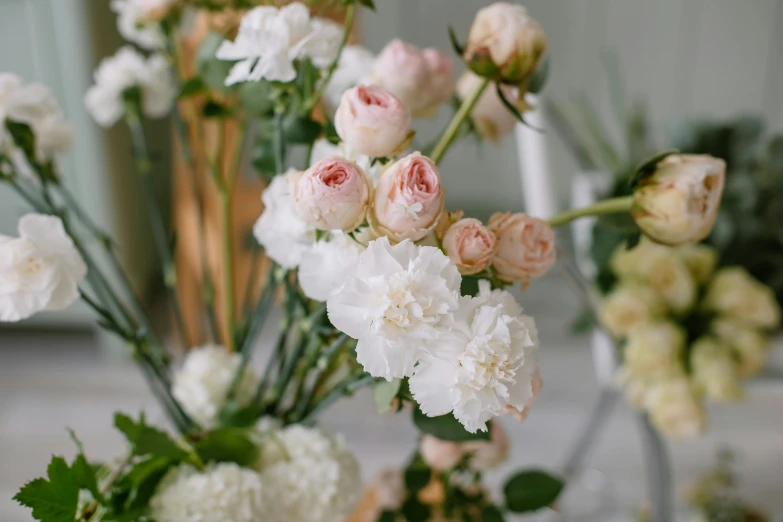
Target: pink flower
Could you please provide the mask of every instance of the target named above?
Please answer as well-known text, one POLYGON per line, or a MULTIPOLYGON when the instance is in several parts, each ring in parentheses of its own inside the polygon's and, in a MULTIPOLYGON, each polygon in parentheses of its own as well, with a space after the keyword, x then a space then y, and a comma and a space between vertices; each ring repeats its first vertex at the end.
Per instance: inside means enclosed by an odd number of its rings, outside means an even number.
POLYGON ((335 116, 335 125, 337 133, 348 148, 352 151, 372 157, 390 157, 405 147, 410 132, 411 120, 409 111, 397 97, 378 87, 361 85, 345 91, 335 116))
POLYGON ((520 422, 525 420, 529 414, 531 409, 535 403, 543 387, 543 382, 538 369, 536 369, 531 382, 532 390, 532 396, 520 411, 509 403, 507 406, 508 413, 515 417, 520 422))
POLYGON ((424 435, 421 440, 419 448, 419 452, 422 458, 427 465, 435 470, 442 471, 450 470, 459 464, 465 455, 465 448, 463 443, 442 440, 430 435, 424 435))
POLYGON ((499 421, 492 420, 491 436, 489 441, 454 442, 441 440, 431 435, 424 435, 419 446, 419 453, 426 464, 435 470, 440 471, 450 470, 457 466, 464 458, 468 458, 468 466, 477 471, 486 471, 500 465, 507 459, 509 447, 508 437, 499 421))
POLYGON ((495 213, 490 219, 487 227, 497 236, 498 244, 498 249, 493 261, 493 265, 502 279, 509 281, 521 281, 525 283, 542 276, 548 272, 556 261, 555 236, 552 228, 547 222, 534 218, 522 213, 508 213, 495 213))
POLYGON ((306 171, 296 180, 294 194, 297 211, 305 222, 314 227, 323 230, 337 230, 352 231, 364 221, 370 197, 370 187, 364 172, 354 163, 343 158, 331 157, 320 161, 306 171))
POLYGON ((398 97, 412 112, 415 117, 425 117, 433 115, 439 105, 449 99, 454 91, 453 62, 449 57, 433 48, 423 50, 399 40, 393 40, 386 46, 378 57, 372 75, 372 82, 398 97))
POLYGON ((469 275, 478 273, 484 270, 491 264, 497 250, 497 241, 495 235, 484 226, 479 220, 472 218, 465 218, 458 221, 447 230, 442 242, 445 252, 463 275, 469 275))
POLYGON ((416 152, 392 164, 381 175, 376 188, 373 204, 369 217, 370 224, 376 234, 389 237, 390 241, 397 242, 407 239, 416 241, 425 237, 436 225, 444 207, 444 195, 437 166, 428 158, 416 152))
MULTIPOLYGON (((512 131, 518 121, 503 103, 493 86, 489 86, 482 94, 472 111, 471 116, 480 134, 485 138, 491 141, 496 141, 502 136, 512 131)), ((480 84, 483 79, 470 71, 466 71, 460 79, 457 85, 457 93, 460 99, 466 99, 480 84)), ((520 112, 528 111, 532 107, 524 100, 524 94, 517 88, 502 84, 501 89, 506 99, 514 104, 520 112)))

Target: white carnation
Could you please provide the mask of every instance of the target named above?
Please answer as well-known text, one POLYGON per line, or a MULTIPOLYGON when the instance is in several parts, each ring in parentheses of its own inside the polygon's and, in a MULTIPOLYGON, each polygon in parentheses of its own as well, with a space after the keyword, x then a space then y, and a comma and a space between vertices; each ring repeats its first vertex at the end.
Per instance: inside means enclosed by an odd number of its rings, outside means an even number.
POLYGON ((85 97, 85 104, 88 110, 97 123, 105 127, 110 127, 125 115, 125 94, 130 88, 138 87, 141 92, 141 109, 144 115, 151 118, 159 118, 168 114, 172 107, 175 95, 175 88, 171 75, 171 70, 164 56, 156 53, 146 58, 130 46, 124 46, 114 56, 104 59, 94 73, 95 84, 88 91, 85 97))
POLYGON ((112 0, 110 5, 112 10, 118 15, 117 23, 120 34, 127 40, 136 44, 145 49, 158 49, 164 47, 165 39, 161 26, 156 20, 158 13, 164 13, 173 5, 176 0, 112 0))
POLYGON ((486 423, 491 417, 507 411, 507 405, 521 412, 533 395, 533 376, 537 367, 534 352, 537 347, 537 334, 531 317, 509 314, 510 305, 507 297, 486 295, 477 297, 463 296, 459 302, 459 308, 454 314, 454 322, 450 331, 432 344, 431 353, 422 359, 410 381, 411 392, 425 414, 434 417, 452 412, 468 431, 486 430, 486 423))
POLYGON ((325 98, 328 105, 332 110, 336 110, 340 103, 342 95, 345 91, 358 84, 363 83, 369 76, 374 66, 375 60, 374 54, 363 46, 347 46, 343 49, 338 66, 331 78, 325 90, 325 98))
POLYGON ((316 242, 316 234, 315 229, 307 224, 298 214, 293 196, 290 189, 289 179, 295 172, 291 170, 285 175, 275 177, 262 195, 264 210, 254 226, 253 232, 256 239, 264 248, 267 255, 277 263, 288 269, 294 269, 300 264, 303 254, 309 250, 316 242))
POLYGON ((160 483, 149 504, 151 517, 157 522, 257 522, 270 519, 267 516, 268 510, 263 501, 264 488, 260 474, 254 470, 243 468, 233 463, 210 464, 203 473, 188 465, 181 465, 169 471, 160 483))
POLYGON ((27 124, 33 130, 36 140, 36 159, 41 162, 50 161, 68 150, 72 141, 72 129, 65 121, 60 107, 48 87, 38 83, 25 84, 19 76, 9 73, 0 73, 0 154, 10 157, 19 173, 31 173, 30 167, 27 163, 21 150, 17 148, 4 123, 6 119, 27 124))
POLYGON ((358 462, 341 439, 329 437, 315 429, 294 425, 269 436, 261 448, 261 454, 258 465, 264 481, 265 493, 265 519, 277 522, 331 522, 342 521, 350 514, 361 494, 362 484, 358 462))
MULTIPOLYGON (((174 375, 172 393, 184 410, 198 422, 202 428, 209 429, 216 425, 219 412, 227 398, 235 375, 240 363, 240 354, 230 352, 223 347, 214 345, 195 348, 188 353, 182 366, 174 375)), ((236 390, 235 398, 240 405, 247 405, 254 395, 259 377, 250 369, 246 368, 243 376, 236 390)))
POLYGON ((240 82, 266 80, 272 81, 289 82, 294 80, 296 76, 293 60, 304 58, 310 58, 316 67, 326 67, 336 58, 342 38, 343 30, 334 23, 317 18, 311 19, 309 10, 304 4, 297 2, 281 8, 269 6, 257 7, 247 12, 241 21, 238 33, 234 41, 224 41, 217 50, 216 57, 221 60, 236 61, 225 81, 226 85, 232 85, 240 82))
POLYGON ((27 214, 21 218, 18 224, 19 237, 15 238, 0 235, 0 322, 16 322, 27 318, 41 311, 65 309, 79 298, 78 284, 87 275, 87 268, 72 240, 67 234, 59 217, 37 214, 27 214))
POLYGON ((461 280, 458 270, 438 248, 420 247, 407 240, 392 246, 387 238, 383 237, 369 243, 368 248, 360 256, 357 266, 344 285, 327 300, 329 318, 334 326, 354 339, 358 339, 357 360, 371 375, 388 379, 410 376, 426 345, 448 331, 453 312, 457 309, 461 280))
POLYGON ((319 301, 326 301, 335 290, 341 287, 357 265, 360 254, 365 250, 364 246, 342 232, 333 232, 331 239, 318 241, 313 247, 303 253, 298 273, 300 286, 307 297, 319 301))

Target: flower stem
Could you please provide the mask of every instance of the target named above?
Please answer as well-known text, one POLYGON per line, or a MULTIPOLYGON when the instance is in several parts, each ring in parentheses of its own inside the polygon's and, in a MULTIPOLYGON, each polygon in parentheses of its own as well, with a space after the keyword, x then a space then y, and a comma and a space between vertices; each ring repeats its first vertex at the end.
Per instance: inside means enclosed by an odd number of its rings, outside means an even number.
POLYGON ((586 207, 564 211, 551 218, 548 222, 553 229, 570 223, 580 218, 587 217, 629 212, 633 200, 633 196, 625 196, 607 199, 586 207))
POLYGON ((231 233, 231 210, 232 196, 230 190, 220 190, 221 210, 221 225, 223 240, 222 250, 224 285, 224 296, 227 348, 233 352, 236 348, 234 327, 235 323, 235 311, 233 249, 231 233))
POLYGON ((470 96, 463 101, 459 109, 455 115, 436 146, 431 156, 432 161, 439 164, 443 157, 458 135, 463 123, 469 116, 480 97, 488 86, 491 81, 485 77, 470 96))
POLYGON ((348 5, 346 10, 345 29, 343 37, 336 57, 327 70, 326 76, 323 79, 319 87, 307 104, 308 111, 312 109, 322 96, 338 66, 344 49, 350 37, 355 18, 355 14, 356 0, 352 0, 348 5))

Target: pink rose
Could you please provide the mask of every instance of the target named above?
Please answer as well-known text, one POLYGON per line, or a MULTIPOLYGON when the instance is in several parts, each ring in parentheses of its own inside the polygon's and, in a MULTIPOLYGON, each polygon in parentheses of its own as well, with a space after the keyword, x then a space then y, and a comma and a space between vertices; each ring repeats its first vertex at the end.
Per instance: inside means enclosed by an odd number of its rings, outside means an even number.
POLYGON ((440 471, 445 471, 454 468, 462 459, 466 454, 464 444, 455 442, 441 440, 431 435, 424 435, 421 439, 419 450, 420 455, 426 464, 433 469, 440 471))
POLYGON ((433 115, 439 105, 449 99, 454 91, 453 62, 449 57, 435 49, 427 49, 423 50, 399 40, 392 40, 383 50, 377 58, 372 75, 372 82, 398 97, 412 112, 415 117, 424 117, 433 115))
MULTIPOLYGON (((512 131, 518 121, 503 103, 493 86, 489 86, 482 94, 472 111, 471 116, 480 134, 485 138, 491 141, 496 141, 502 136, 512 131)), ((457 94, 460 99, 466 99, 478 87, 483 79, 468 70, 460 79, 457 85, 457 94)), ((507 100, 515 104, 516 108, 522 113, 531 109, 524 99, 524 92, 520 97, 520 90, 504 84, 501 88, 507 100)))
POLYGON ((532 391, 532 395, 531 397, 521 410, 519 410, 512 405, 508 404, 506 408, 508 413, 514 416, 520 422, 525 420, 529 414, 530 410, 535 403, 543 387, 543 382, 538 369, 537 368, 531 380, 532 391))
POLYGON ((534 218, 522 213, 508 213, 495 213, 490 219, 487 227, 496 235, 498 242, 498 249, 493 261, 493 265, 502 279, 509 281, 521 281, 525 283, 542 276, 547 273, 554 264, 556 260, 555 235, 553 230, 547 222, 534 218))
POLYGON ((462 275, 470 275, 478 273, 484 270, 491 264, 497 249, 497 241, 495 235, 484 226, 479 220, 472 218, 465 218, 458 221, 449 228, 443 238, 442 244, 446 253, 458 269, 462 275))
POLYGON ((370 224, 377 235, 389 237, 391 241, 398 242, 408 238, 414 241, 422 239, 435 227, 444 207, 444 195, 437 166, 428 158, 416 152, 390 165, 381 175, 376 188, 372 209, 369 214, 370 224))
POLYGON ((335 116, 335 125, 337 133, 350 150, 373 157, 390 157, 406 146, 411 128, 411 119, 409 111, 397 97, 378 87, 361 85, 346 91, 343 95, 335 116))
POLYGON ((508 438, 500 422, 492 419, 491 436, 489 441, 454 442, 441 440, 431 435, 424 435, 419 446, 419 453, 426 464, 435 470, 440 471, 450 470, 457 466, 465 457, 469 458, 468 464, 470 468, 479 471, 486 471, 500 465, 507 459, 509 447, 508 438))
POLYGON ((295 182, 294 196, 298 213, 309 225, 322 230, 337 230, 352 231, 364 221, 370 197, 370 187, 364 172, 354 163, 343 158, 331 157, 320 161, 303 173, 295 182))

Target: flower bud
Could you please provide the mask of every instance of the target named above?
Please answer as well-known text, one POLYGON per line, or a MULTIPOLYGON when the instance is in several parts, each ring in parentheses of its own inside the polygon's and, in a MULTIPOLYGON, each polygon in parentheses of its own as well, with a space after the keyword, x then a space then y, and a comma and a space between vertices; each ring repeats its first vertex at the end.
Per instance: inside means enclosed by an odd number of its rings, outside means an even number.
POLYGON ((397 97, 378 87, 360 85, 345 92, 335 115, 335 125, 337 133, 348 148, 353 152, 373 157, 388 157, 397 153, 406 146, 410 132, 411 120, 409 111, 397 97))
POLYGON ((698 242, 709 235, 716 220, 725 181, 725 161, 707 155, 670 155, 660 162, 652 175, 641 180, 633 195, 632 215, 643 233, 655 241, 666 245, 677 245, 690 242, 698 242))
POLYGON ((704 307, 708 310, 722 315, 751 327, 772 330, 780 326, 781 316, 781 310, 771 289, 752 277, 746 270, 740 267, 731 267, 719 270, 708 286, 704 301, 704 307))
POLYGON ((422 239, 435 227, 444 208, 444 195, 437 166, 428 158, 416 152, 392 164, 381 175, 376 188, 369 220, 373 231, 380 236, 387 236, 393 243, 408 239, 415 241, 422 239))
POLYGON ((352 231, 364 221, 370 198, 370 187, 364 172, 354 163, 343 158, 333 157, 318 162, 302 174, 295 183, 294 195, 298 213, 309 225, 322 230, 337 230, 352 231))
POLYGON ((466 218, 459 221, 450 227, 443 238, 443 248, 462 275, 470 275, 478 273, 486 269, 491 263, 497 249, 497 241, 494 234, 485 227, 478 219, 466 218))
POLYGON ((512 85, 523 85, 534 73, 547 45, 546 36, 542 27, 528 12, 523 6, 505 2, 497 2, 480 10, 477 14, 469 33, 467 44, 463 56, 468 67, 480 76, 512 85))
POLYGON ((614 338, 623 338, 635 327, 663 316, 665 312, 665 304, 653 289, 643 285, 626 283, 614 288, 605 298, 601 304, 599 311, 599 316, 602 324, 614 338))
POLYGON ((623 371, 627 378, 636 379, 644 379, 649 381, 660 380, 674 377, 682 374, 681 355, 685 349, 686 337, 685 331, 675 323, 668 321, 657 321, 639 325, 633 328, 628 334, 624 352, 623 371))
POLYGON ((690 359, 695 383, 710 399, 720 402, 729 402, 742 398, 745 393, 740 383, 740 375, 732 354, 730 347, 711 337, 703 337, 696 340, 691 347, 690 359))
POLYGON ((711 331, 718 339, 731 346, 737 358, 737 368, 741 377, 748 378, 755 376, 762 370, 766 361, 768 345, 768 340, 764 334, 737 321, 725 318, 719 318, 711 323, 711 331))
POLYGON ((702 400, 695 392, 687 377, 681 377, 676 379, 660 382, 650 388, 646 394, 646 407, 649 412, 652 424, 665 435, 675 439, 683 439, 694 438, 703 432, 706 427, 706 411, 702 400))
MULTIPOLYGON (((486 88, 479 98, 471 113, 471 117, 479 133, 483 137, 491 141, 496 141, 502 136, 511 132, 514 128, 518 121, 516 117, 504 104, 498 95, 495 88, 486 88)), ((481 83, 481 78, 471 71, 466 71, 457 83, 457 96, 463 100, 469 97, 481 83)), ((533 108, 525 101, 524 92, 517 88, 502 84, 501 89, 506 99, 514 105, 521 114, 533 108)))
POLYGON ((493 265, 498 273, 499 277, 507 281, 521 281, 525 283, 542 276, 548 272, 556 261, 555 239, 554 232, 547 222, 534 218, 522 213, 508 213, 495 213, 488 222, 488 229, 494 233, 498 242, 498 249, 493 261, 493 265))
POLYGON ((398 40, 394 40, 385 47, 376 60, 372 75, 372 83, 382 88, 400 99, 412 112, 414 117, 423 117, 432 116, 440 104, 448 100, 454 91, 453 64, 450 58, 436 49, 421 49, 398 40))

